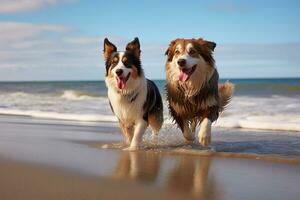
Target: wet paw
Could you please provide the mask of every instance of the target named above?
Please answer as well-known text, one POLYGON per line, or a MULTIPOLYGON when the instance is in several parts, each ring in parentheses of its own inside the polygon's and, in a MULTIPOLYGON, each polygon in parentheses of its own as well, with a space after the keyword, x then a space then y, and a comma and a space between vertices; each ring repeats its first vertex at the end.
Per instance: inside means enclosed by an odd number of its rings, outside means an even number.
POLYGON ((204 135, 199 138, 199 142, 202 146, 207 147, 211 142, 211 136, 209 135, 204 135))
POLYGON ((194 138, 189 140, 185 139, 184 145, 185 144, 186 145, 190 145, 194 143, 194 138))
POLYGON ((191 143, 195 140, 195 136, 192 134, 190 133, 186 134, 185 132, 184 137, 186 142, 191 142, 191 143))
POLYGON ((129 146, 129 147, 122 149, 125 151, 136 151, 140 149, 140 147, 138 146, 129 146))

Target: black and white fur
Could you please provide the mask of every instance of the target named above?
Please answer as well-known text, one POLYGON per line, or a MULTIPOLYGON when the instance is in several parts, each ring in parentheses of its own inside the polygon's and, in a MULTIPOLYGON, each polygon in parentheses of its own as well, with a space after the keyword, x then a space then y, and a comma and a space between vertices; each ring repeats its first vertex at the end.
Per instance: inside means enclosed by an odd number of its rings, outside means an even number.
POLYGON ((128 150, 133 150, 138 149, 142 140, 142 137, 149 124, 153 133, 156 134, 163 124, 163 108, 162 99, 158 89, 154 82, 145 78, 140 60, 140 44, 138 38, 136 38, 131 42, 127 44, 125 51, 118 51, 115 45, 110 42, 106 37, 104 43, 104 55, 106 70, 105 82, 108 89, 108 97, 112 110, 118 119, 120 127, 124 136, 126 144, 129 145, 128 150))

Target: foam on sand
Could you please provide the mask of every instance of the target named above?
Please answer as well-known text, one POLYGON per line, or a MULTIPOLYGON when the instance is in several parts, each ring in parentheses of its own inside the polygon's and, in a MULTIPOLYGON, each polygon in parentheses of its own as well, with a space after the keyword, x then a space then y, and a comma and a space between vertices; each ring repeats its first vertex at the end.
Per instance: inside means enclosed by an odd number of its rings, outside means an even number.
POLYGON ((9 115, 28 116, 36 118, 56 119, 65 120, 77 121, 92 122, 102 121, 103 122, 115 122, 118 120, 112 115, 90 114, 77 114, 65 113, 49 112, 30 110, 26 110, 28 111, 22 110, 4 109, 0 109, 0 114, 9 115))
POLYGON ((290 131, 300 131, 300 118, 299 114, 300 108, 300 101, 296 98, 286 97, 282 96, 262 97, 239 96, 234 98, 228 108, 220 117, 214 125, 220 127, 236 128, 259 129, 271 130, 290 131))
POLYGON ((218 127, 237 128, 255 129, 272 130, 292 131, 296 131, 299 132, 300 130, 300 116, 291 114, 289 115, 269 115, 253 116, 243 117, 239 118, 239 116, 234 116, 221 118, 213 125, 218 127))

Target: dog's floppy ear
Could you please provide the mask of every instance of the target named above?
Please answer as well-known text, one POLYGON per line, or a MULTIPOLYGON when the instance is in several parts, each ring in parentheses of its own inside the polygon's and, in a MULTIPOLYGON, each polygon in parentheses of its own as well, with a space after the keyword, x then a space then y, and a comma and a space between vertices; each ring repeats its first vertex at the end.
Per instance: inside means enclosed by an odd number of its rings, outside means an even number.
POLYGON ((141 53, 139 40, 136 36, 134 39, 134 40, 127 44, 126 49, 126 51, 131 51, 136 57, 140 57, 140 53, 141 53))
POLYGON ((168 48, 165 53, 166 56, 167 54, 167 62, 171 62, 173 58, 174 54, 174 46, 177 40, 176 38, 175 40, 171 41, 168 48))
POLYGON ((105 61, 107 61, 110 57, 112 53, 117 51, 117 47, 113 44, 106 38, 104 40, 104 48, 103 53, 105 61))
POLYGON ((197 39, 198 43, 201 45, 205 46, 212 51, 214 51, 215 47, 216 47, 216 43, 211 41, 207 41, 202 38, 198 38, 200 39, 197 39))

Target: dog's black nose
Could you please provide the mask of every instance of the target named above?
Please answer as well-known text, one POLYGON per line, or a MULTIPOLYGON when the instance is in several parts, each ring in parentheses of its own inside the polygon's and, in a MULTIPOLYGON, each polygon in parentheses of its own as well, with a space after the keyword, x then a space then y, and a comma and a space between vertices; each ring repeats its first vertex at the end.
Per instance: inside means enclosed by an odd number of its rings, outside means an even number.
POLYGON ((186 64, 186 60, 184 59, 179 59, 177 62, 180 67, 184 67, 186 64))
POLYGON ((123 74, 123 70, 121 69, 117 69, 116 72, 117 76, 121 76, 123 74))

